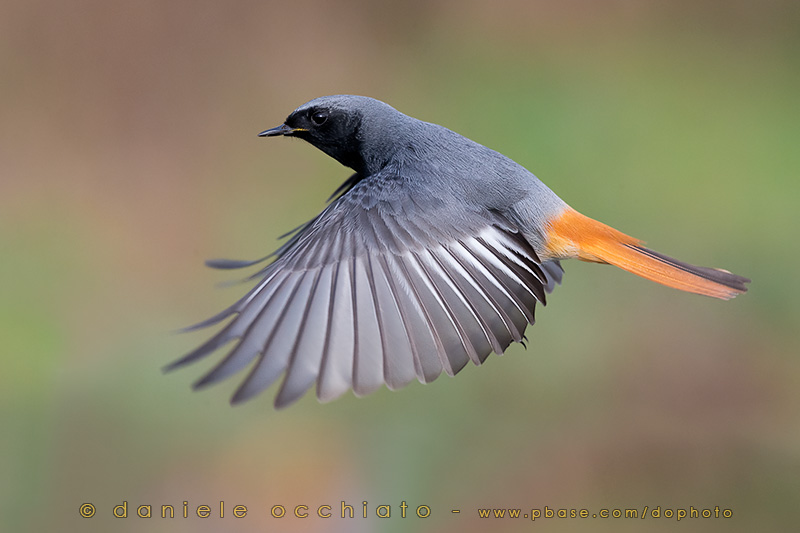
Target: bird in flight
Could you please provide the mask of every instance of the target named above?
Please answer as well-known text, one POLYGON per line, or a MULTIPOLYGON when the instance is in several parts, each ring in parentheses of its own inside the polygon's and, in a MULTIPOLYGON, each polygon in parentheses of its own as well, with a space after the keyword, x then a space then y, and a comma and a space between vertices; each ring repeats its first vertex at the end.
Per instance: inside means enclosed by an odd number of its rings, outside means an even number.
POLYGON ((240 268, 271 260, 251 278, 260 280, 247 294, 226 310, 185 330, 199 329, 230 319, 211 339, 164 369, 170 370, 198 360, 231 343, 228 354, 193 386, 199 389, 251 367, 230 402, 243 402, 282 379, 274 401, 277 409, 293 403, 314 385, 319 401, 328 402, 352 389, 357 396, 367 395, 385 384, 393 391, 413 381, 431 382, 443 372, 454 376, 470 361, 479 366, 491 352, 501 354, 513 342, 524 342, 526 326, 534 323, 534 310, 562 279, 561 260, 570 259, 609 264, 671 288, 726 300, 747 291, 748 279, 720 269, 695 266, 645 248, 641 241, 576 212, 526 169, 505 156, 441 126, 414 119, 377 100, 361 96, 341 95, 320 97, 299 107, 280 125, 258 135, 299 137, 355 171, 332 195, 324 211, 286 236, 288 240, 271 255, 256 261, 213 260, 207 263, 216 268, 240 268))

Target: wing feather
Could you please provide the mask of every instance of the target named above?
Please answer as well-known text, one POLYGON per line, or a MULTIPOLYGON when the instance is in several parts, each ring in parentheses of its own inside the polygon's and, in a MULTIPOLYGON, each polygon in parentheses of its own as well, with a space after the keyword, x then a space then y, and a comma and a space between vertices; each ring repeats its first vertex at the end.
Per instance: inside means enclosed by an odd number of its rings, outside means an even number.
POLYGON ((440 354, 444 354, 443 347, 436 333, 428 312, 422 305, 416 288, 408 278, 400 256, 390 255, 379 257, 383 264, 391 290, 397 300, 399 311, 406 329, 412 354, 415 372, 419 381, 426 383, 430 382, 440 375, 443 369, 443 364, 440 354))
POLYGON ((378 389, 383 384, 383 344, 381 339, 373 283, 367 262, 366 257, 357 257, 355 263, 355 267, 352 272, 353 305, 355 312, 354 320, 356 335, 353 372, 353 390, 357 396, 364 396, 378 389))
POLYGON ((329 311, 331 292, 330 286, 332 282, 332 269, 329 265, 316 271, 314 281, 306 304, 289 358, 285 377, 275 400, 276 409, 290 404, 300 398, 315 382, 318 376, 323 349, 326 341, 328 320, 327 315, 329 311))
POLYGON ((434 284, 444 303, 453 313, 453 317, 458 325, 459 332, 467 345, 470 358, 475 365, 480 365, 493 347, 489 335, 470 304, 454 282, 448 272, 442 268, 439 259, 432 250, 424 250, 417 255, 423 269, 428 277, 434 284))
POLYGON ((442 293, 432 278, 426 272, 415 253, 410 253, 401 264, 413 290, 437 336, 438 342, 443 347, 442 362, 445 371, 452 376, 459 372, 470 360, 477 358, 474 347, 469 341, 455 315, 455 311, 444 301, 442 293))
MULTIPOLYGON (((195 386, 210 385, 252 366, 232 398, 233 404, 249 399, 283 377, 274 402, 279 409, 293 403, 315 384, 318 400, 328 402, 351 390, 358 396, 369 394, 384 385, 397 390, 412 381, 431 382, 443 372, 454 376, 470 361, 479 366, 493 352, 500 354, 513 342, 523 342, 525 328, 534 322, 534 308, 561 279, 562 269, 557 261, 541 262, 523 234, 494 212, 466 213, 455 219, 440 202, 417 195, 408 203, 407 183, 388 181, 377 186, 359 177, 319 215, 296 230, 272 256, 274 260, 256 274, 262 280, 234 305, 189 329, 197 329, 231 319, 216 335, 166 368, 171 369, 196 361, 235 341, 233 348, 195 386)), ((244 266, 246 262, 215 261, 213 265, 228 268, 244 266)))
POLYGON ((322 354, 320 372, 317 383, 317 397, 324 402, 331 401, 343 394, 352 387, 356 334, 357 327, 352 284, 354 265, 354 258, 348 258, 333 266, 335 271, 332 287, 327 329, 329 333, 322 354))
POLYGON ((305 300, 301 300, 298 295, 307 297, 308 289, 302 289, 308 286, 308 277, 305 271, 291 273, 287 281, 265 307, 253 325, 254 330, 252 334, 244 337, 236 350, 242 349, 244 355, 258 354, 257 361, 230 401, 235 404, 247 400, 272 384, 286 368, 289 352, 286 346, 287 337, 282 338, 277 333, 291 334, 291 328, 298 326, 286 320, 288 314, 295 318, 298 313, 297 308, 305 305, 305 300), (274 350, 276 338, 282 349, 274 350))

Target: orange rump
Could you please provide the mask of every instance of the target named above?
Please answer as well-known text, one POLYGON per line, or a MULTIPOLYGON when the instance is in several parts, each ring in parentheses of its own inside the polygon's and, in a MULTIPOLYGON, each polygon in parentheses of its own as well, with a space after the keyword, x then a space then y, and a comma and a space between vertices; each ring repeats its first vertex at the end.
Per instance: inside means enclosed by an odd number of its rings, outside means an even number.
POLYGON ((746 285, 750 280, 724 270, 691 265, 643 247, 641 241, 581 214, 569 207, 560 215, 549 222, 546 247, 557 258, 577 258, 584 261, 611 264, 647 279, 680 290, 727 300, 747 291, 746 285))

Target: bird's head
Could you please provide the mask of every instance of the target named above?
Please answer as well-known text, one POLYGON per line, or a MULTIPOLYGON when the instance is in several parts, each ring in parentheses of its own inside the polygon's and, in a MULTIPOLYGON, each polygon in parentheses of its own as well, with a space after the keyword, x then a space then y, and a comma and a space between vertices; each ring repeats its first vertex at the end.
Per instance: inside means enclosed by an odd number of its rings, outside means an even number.
POLYGON ((364 175, 368 175, 380 169, 394 153, 398 134, 404 132, 404 127, 410 119, 387 104, 368 97, 348 95, 323 96, 310 101, 294 110, 281 125, 261 132, 260 137, 282 136, 291 136, 303 139, 343 164, 364 175))

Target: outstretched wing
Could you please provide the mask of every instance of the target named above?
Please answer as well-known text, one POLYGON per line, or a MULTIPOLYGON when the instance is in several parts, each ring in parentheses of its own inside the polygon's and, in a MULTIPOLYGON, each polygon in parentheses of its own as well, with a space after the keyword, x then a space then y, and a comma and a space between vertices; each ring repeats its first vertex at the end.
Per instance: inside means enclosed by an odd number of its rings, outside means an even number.
MULTIPOLYGON (((173 369, 199 359, 234 341, 235 345, 221 361, 194 385, 202 388, 252 366, 232 399, 233 404, 250 398, 284 377, 274 403, 279 409, 295 401, 315 384, 320 401, 330 401, 352 388, 357 396, 369 394, 385 383, 391 389, 401 388, 414 379, 430 383, 444 371, 452 377, 470 361, 479 366, 492 351, 501 354, 511 342, 522 342, 526 325, 534 323, 534 308, 561 278, 562 269, 556 261, 541 264, 533 248, 515 228, 497 214, 469 212, 454 214, 452 207, 420 194, 409 193, 409 183, 375 177, 355 185, 296 233, 279 251, 276 259, 260 272, 261 281, 232 307, 189 329, 208 326, 234 316, 222 330, 198 348, 166 368, 173 369)), ((217 263, 221 267, 238 267, 248 263, 217 263)))

